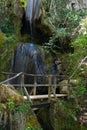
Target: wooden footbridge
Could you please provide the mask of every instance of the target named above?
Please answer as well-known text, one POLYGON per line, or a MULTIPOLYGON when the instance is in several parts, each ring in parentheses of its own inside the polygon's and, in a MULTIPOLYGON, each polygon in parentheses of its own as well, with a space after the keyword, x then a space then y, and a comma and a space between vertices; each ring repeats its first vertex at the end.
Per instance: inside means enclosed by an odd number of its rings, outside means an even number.
POLYGON ((41 75, 29 74, 21 72, 17 74, 18 73, 13 73, 3 72, 2 74, 6 76, 7 80, 4 81, 0 83, 1 84, 9 84, 10 81, 18 78, 20 79, 20 84, 12 84, 16 89, 16 87, 18 88, 20 87, 22 91, 22 93, 24 97, 24 99, 26 99, 30 101, 32 105, 32 107, 38 107, 48 105, 50 103, 51 99, 62 98, 68 96, 65 94, 58 94, 57 95, 56 90, 58 86, 57 79, 60 77, 57 75, 41 75), (33 80, 33 84, 25 84, 24 81, 25 76, 33 77, 34 81, 33 80), (39 87, 43 87, 47 89, 47 94, 37 94, 38 88, 41 88, 39 87), (46 78, 46 83, 42 84, 38 84, 37 82, 37 78, 40 77, 42 77, 43 76, 45 80, 46 78), (39 104, 38 104, 34 106, 33 102, 37 101, 38 100, 39 100, 39 104), (13 75, 13 77, 9 78, 9 75, 13 75), (53 77, 53 81, 51 84, 52 79, 53 77), (31 91, 29 92, 28 90, 30 89, 31 91), (44 103, 44 99, 45 101, 47 103, 44 103))

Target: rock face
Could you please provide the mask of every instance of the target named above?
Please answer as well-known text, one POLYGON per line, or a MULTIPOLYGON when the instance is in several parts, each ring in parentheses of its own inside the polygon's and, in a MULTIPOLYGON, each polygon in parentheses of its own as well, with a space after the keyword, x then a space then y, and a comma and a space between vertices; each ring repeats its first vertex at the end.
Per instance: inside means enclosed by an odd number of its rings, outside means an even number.
POLYGON ((15 88, 9 85, 0 85, 0 101, 1 103, 5 102, 9 99, 11 99, 15 104, 16 105, 20 104, 21 102, 22 104, 24 100, 23 97, 14 89, 15 88))
POLYGON ((80 109, 79 115, 78 119, 81 124, 85 126, 86 126, 87 129, 87 94, 85 93, 83 97, 79 99, 80 105, 81 106, 80 109))
MULTIPOLYGON (((45 130, 80 130, 82 127, 82 130, 86 130, 87 128, 86 128, 82 126, 81 125, 77 119, 76 113, 74 113, 76 109, 75 110, 75 105, 76 105, 74 100, 72 99, 70 99, 66 101, 62 100, 52 100, 49 109, 48 107, 46 108, 41 109, 38 114, 38 117, 40 122, 45 130)), ((86 119, 82 121, 86 121, 87 117, 87 109, 84 114, 83 112, 84 116, 84 119, 86 119)), ((80 117, 80 121, 82 119, 83 115, 80 117)))
POLYGON ((15 15, 20 18, 22 18, 23 14, 23 10, 22 5, 20 1, 21 0, 14 0, 14 6, 13 10, 15 15))
POLYGON ((13 5, 13 11, 14 15, 13 19, 14 27, 14 31, 18 38, 19 38, 20 34, 21 27, 22 25, 22 21, 21 23, 24 12, 24 10, 22 6, 22 2, 21 4, 20 0, 14 0, 13 5))
POLYGON ((22 96, 14 89, 15 88, 9 85, 0 85, 0 129, 5 130, 23 130, 27 128, 27 127, 29 128, 33 127, 31 128, 36 128, 36 129, 40 128, 40 124, 39 124, 35 115, 31 109, 30 104, 29 102, 25 102, 23 98, 23 96, 22 96))

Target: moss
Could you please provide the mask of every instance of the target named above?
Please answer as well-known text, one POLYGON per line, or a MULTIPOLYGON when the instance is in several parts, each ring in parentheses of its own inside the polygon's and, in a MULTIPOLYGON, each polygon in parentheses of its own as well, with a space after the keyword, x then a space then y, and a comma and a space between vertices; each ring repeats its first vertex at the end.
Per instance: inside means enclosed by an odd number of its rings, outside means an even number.
MULTIPOLYGON (((12 52, 16 44, 17 40, 15 35, 13 34, 9 36, 6 36, 4 33, 0 32, 0 72, 1 72, 5 71, 3 72, 7 71, 8 72, 10 68, 10 60, 12 56, 12 52)), ((5 79, 7 78, 5 76, 7 75, 1 75, 0 77, 0 81, 4 80, 5 79)))
POLYGON ((27 126, 35 128, 36 129, 37 128, 41 128, 40 125, 37 120, 36 116, 32 115, 29 115, 29 116, 26 122, 26 127, 29 127, 27 126))
POLYGON ((9 103, 14 102, 16 106, 22 103, 23 103, 24 99, 23 98, 15 89, 11 89, 11 87, 6 85, 0 85, 0 100, 3 104, 4 101, 5 103, 8 102, 9 103))
MULTIPOLYGON (((53 130, 53 121, 52 118, 53 120, 53 115, 51 118, 50 114, 50 110, 49 107, 45 107, 45 108, 40 109, 37 115, 39 121, 41 125, 44 130, 53 130), (52 120, 52 123, 51 121, 52 120)), ((53 114, 53 111, 52 112, 53 114)))
POLYGON ((78 130, 85 130, 85 127, 81 126, 79 122, 78 121, 78 115, 77 117, 79 110, 80 109, 76 106, 78 106, 77 102, 73 99, 68 99, 67 101, 61 100, 63 101, 57 101, 54 103, 52 103, 51 112, 53 111, 53 114, 52 113, 51 116, 53 115, 54 116, 54 123, 53 127, 54 125, 54 130, 58 130, 56 129, 61 130, 74 130, 72 129, 76 130, 80 129, 78 130))
POLYGON ((6 38, 5 34, 0 31, 0 50, 1 52, 1 47, 2 47, 6 39, 6 38))
POLYGON ((7 105, 3 103, 0 103, 0 111, 4 110, 5 112, 7 108, 7 105))
POLYGON ((49 108, 44 108, 40 110, 39 109, 38 115, 38 119, 42 125, 42 127, 46 130, 86 130, 86 129, 83 125, 82 127, 78 120, 78 116, 79 108, 77 102, 73 99, 69 99, 65 101, 62 98, 61 102, 60 100, 54 100, 54 101, 52 100, 49 108))
POLYGON ((29 42, 31 41, 29 41, 30 37, 29 34, 23 34, 25 35, 20 35, 18 36, 18 40, 24 43, 29 42))
MULTIPOLYGON (((38 121, 30 106, 30 102, 28 101, 24 101, 23 97, 19 94, 18 93, 12 86, 2 85, 0 87, 0 93, 1 91, 0 96, 0 124, 2 120, 3 125, 4 123, 4 128, 8 129, 6 128, 10 129, 10 125, 11 126, 13 130, 19 130, 19 128, 23 128, 21 129, 24 130, 25 126, 27 129, 27 127, 36 129, 39 130, 37 129, 41 128, 39 123, 38 122, 38 121), (11 125, 12 122, 12 127, 11 125)), ((2 128, 1 124, 0 127, 1 128, 2 128)))

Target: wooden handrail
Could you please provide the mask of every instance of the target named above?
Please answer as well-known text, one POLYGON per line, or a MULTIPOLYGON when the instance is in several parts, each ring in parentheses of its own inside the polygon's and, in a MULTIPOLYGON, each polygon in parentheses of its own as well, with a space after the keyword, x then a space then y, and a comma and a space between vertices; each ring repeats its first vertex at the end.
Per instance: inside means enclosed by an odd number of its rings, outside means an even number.
MULTIPOLYGON (((37 87, 43 87, 41 86, 48 87, 48 100, 50 100, 51 96, 52 93, 56 99, 56 89, 58 85, 57 80, 58 77, 60 77, 59 75, 55 75, 49 74, 45 75, 47 74, 41 74, 43 75, 39 74, 40 75, 36 74, 29 74, 21 72, 19 73, 6 72, 2 72, 2 74, 7 75, 14 75, 14 76, 6 80, 1 82, 0 84, 4 84, 8 82, 9 81, 10 81, 20 76, 21 76, 20 79, 21 79, 21 83, 19 84, 11 84, 16 87, 16 86, 20 86, 22 90, 22 94, 23 92, 24 91, 28 99, 30 100, 30 97, 26 88, 27 87, 33 87, 33 91, 32 91, 34 96, 35 94, 36 96, 36 91, 37 87), (24 76, 32 76, 34 79, 34 83, 32 84, 24 84, 24 76), (43 77, 48 78, 48 83, 44 84, 38 84, 37 81, 38 76, 39 77, 43 77), (52 80, 52 76, 53 78, 53 83, 52 80)), ((64 76, 60 76, 62 77, 64 77, 64 76)))
MULTIPOLYGON (((36 84, 37 87, 42 87, 42 86, 46 87, 50 85, 48 84, 36 84)), ((34 84, 24 84, 25 87, 34 87, 36 85, 34 84)), ((17 86, 21 86, 21 84, 11 84, 16 87, 17 86)))
POLYGON ((21 72, 12 77, 4 81, 0 82, 0 86, 1 84, 5 84, 5 83, 18 77, 23 73, 21 72))
MULTIPOLYGON (((33 76, 40 77, 38 76, 44 77, 42 76, 47 77, 52 76, 56 77, 54 76, 59 77, 64 77, 65 79, 65 76, 63 75, 58 75, 46 74, 30 74, 22 72, 19 72, 22 73, 27 76, 33 76)), ((10 74, 14 75, 19 73, 8 72, 0 72, 0 74, 8 75, 12 75, 10 74)))

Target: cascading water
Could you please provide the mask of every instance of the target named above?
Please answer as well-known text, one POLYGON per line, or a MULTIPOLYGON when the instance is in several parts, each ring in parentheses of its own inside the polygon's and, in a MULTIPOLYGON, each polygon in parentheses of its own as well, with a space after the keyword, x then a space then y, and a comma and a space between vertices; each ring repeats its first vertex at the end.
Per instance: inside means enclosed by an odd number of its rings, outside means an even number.
MULTIPOLYGON (((37 50, 34 44, 24 43, 26 44, 19 44, 16 48, 15 53, 14 51, 14 56, 12 60, 12 63, 11 72, 16 73, 22 72, 30 74, 42 75, 44 74, 44 70, 43 63, 42 61, 40 52, 37 50)), ((26 84, 34 83, 34 79, 33 77, 25 76, 24 81, 25 85, 26 84)), ((21 79, 20 78, 16 78, 16 79, 11 81, 11 84, 18 84, 19 82, 19 85, 21 81, 20 81, 21 79)), ((38 76, 37 81, 37 83, 41 83, 43 79, 43 78, 38 76)))
POLYGON ((40 10, 41 0, 27 0, 26 3, 26 17, 28 21, 32 24, 34 21, 39 19, 40 15, 40 10))
POLYGON ((26 0, 26 8, 25 12, 26 14, 26 18, 29 22, 30 24, 30 28, 31 34, 32 36, 33 26, 36 20, 38 20, 40 17, 40 12, 41 0, 26 0))
POLYGON ((30 37, 26 37, 29 42, 40 44, 40 45, 46 42, 47 44, 49 40, 49 37, 51 37, 53 33, 53 31, 47 22, 44 20, 43 19, 45 12, 45 11, 43 7, 43 1, 41 0, 26 0, 26 6, 25 10, 23 14, 22 20, 21 33, 24 37, 25 34, 28 34, 26 35, 30 37))

